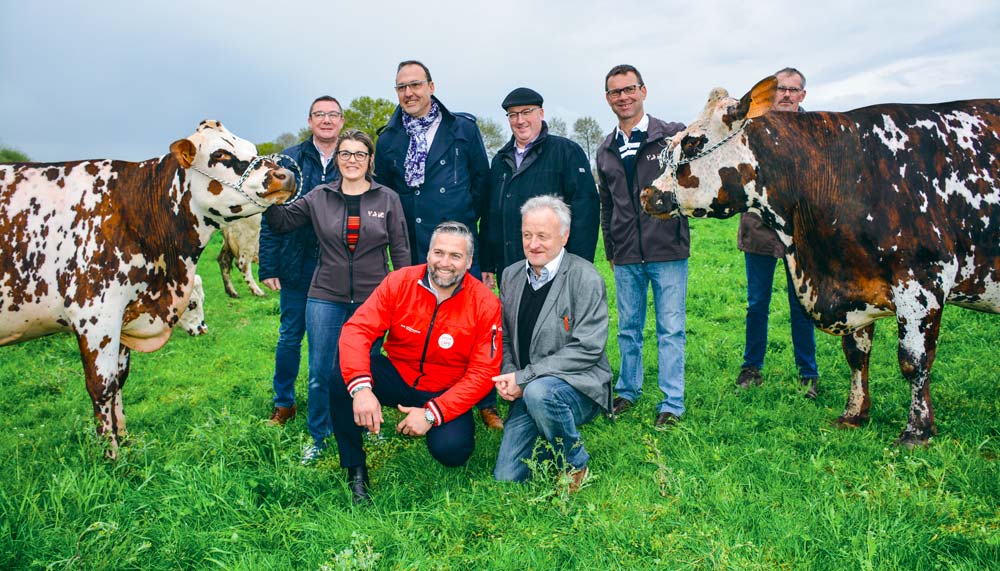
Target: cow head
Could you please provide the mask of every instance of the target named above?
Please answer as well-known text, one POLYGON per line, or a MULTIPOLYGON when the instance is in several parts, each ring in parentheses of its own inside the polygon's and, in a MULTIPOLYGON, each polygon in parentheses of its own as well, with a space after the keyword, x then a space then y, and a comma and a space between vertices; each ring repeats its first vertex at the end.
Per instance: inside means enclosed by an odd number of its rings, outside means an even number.
POLYGON ((725 218, 745 210, 759 199, 755 183, 757 162, 747 143, 743 130, 749 120, 766 113, 772 107, 777 88, 777 79, 773 75, 759 82, 739 100, 731 98, 724 88, 713 89, 701 114, 687 129, 673 136, 660 160, 666 167, 663 175, 642 191, 641 200, 643 207, 648 214, 661 218, 670 218, 678 215, 725 218))
POLYGON ((182 168, 186 169, 192 195, 192 208, 212 221, 205 220, 210 226, 219 227, 230 221, 261 212, 272 204, 282 203, 292 195, 295 189, 295 176, 268 158, 258 158, 256 148, 253 144, 232 134, 219 121, 205 120, 200 123, 195 133, 172 144, 170 150, 182 168))
POLYGON ((205 320, 204 306, 205 300, 202 279, 199 275, 195 275, 192 291, 186 310, 181 315, 177 324, 192 336, 198 336, 207 333, 208 329, 205 320))

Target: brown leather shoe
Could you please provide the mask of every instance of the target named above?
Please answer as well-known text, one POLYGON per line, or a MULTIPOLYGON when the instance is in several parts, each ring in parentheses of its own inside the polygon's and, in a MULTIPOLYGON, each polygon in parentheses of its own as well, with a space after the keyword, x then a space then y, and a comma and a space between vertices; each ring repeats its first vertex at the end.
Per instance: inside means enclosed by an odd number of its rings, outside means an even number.
POLYGON ((572 494, 578 492, 583 486, 589 477, 589 466, 585 466, 581 469, 572 471, 568 474, 571 480, 568 487, 568 492, 572 494))
POLYGON ((493 430, 502 431, 504 427, 504 423, 499 414, 498 409, 494 406, 481 408, 479 412, 484 425, 488 428, 493 430))
POLYGON ((654 422, 654 428, 657 430, 666 430, 671 428, 678 423, 679 417, 673 413, 664 411, 658 414, 654 422))
POLYGON ((277 426, 284 426, 286 422, 292 419, 296 416, 297 408, 295 404, 290 407, 274 407, 272 414, 269 421, 269 424, 277 426))
POLYGON ((613 401, 613 408, 612 406, 613 414, 616 416, 620 415, 628 410, 634 406, 633 402, 625 398, 621 397, 615 397, 613 401))

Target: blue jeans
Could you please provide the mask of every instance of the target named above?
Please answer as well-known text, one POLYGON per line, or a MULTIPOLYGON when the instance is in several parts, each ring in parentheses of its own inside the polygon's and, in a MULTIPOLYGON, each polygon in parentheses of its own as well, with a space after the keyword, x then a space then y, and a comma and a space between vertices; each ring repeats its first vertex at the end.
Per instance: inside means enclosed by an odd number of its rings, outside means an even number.
POLYGON ((309 298, 306 307, 306 323, 309 339, 308 427, 316 447, 325 449, 325 440, 333 433, 334 425, 331 415, 331 388, 345 386, 339 364, 339 337, 343 326, 360 304, 334 302, 315 298, 309 298))
POLYGON ((615 388, 617 395, 635 403, 642 394, 644 368, 642 352, 643 332, 647 310, 647 293, 651 285, 655 311, 658 354, 658 385, 665 397, 658 405, 657 412, 670 412, 680 417, 684 411, 684 388, 686 297, 688 262, 684 260, 615 265, 614 270, 619 327, 618 339, 621 359, 619 378, 615 388))
MULTIPOLYGON (((760 370, 763 366, 767 345, 769 308, 777 259, 769 256, 749 253, 745 253, 748 307, 746 321, 746 331, 743 367, 754 367, 760 370)), ((790 314, 793 347, 795 360, 801 378, 815 378, 819 377, 815 356, 816 350, 814 325, 805 312, 794 292, 794 286, 786 267, 785 271, 790 314)))
POLYGON ((523 387, 523 395, 512 403, 505 424, 493 477, 502 481, 525 481, 532 475, 525 461, 531 458, 538 437, 544 438, 551 446, 551 450, 545 448, 538 460, 555 459, 563 470, 581 469, 587 465, 589 457, 580 439, 578 427, 592 420, 601 410, 599 405, 564 381, 551 375, 537 378, 523 387), (552 458, 554 450, 560 458, 552 458))
MULTIPOLYGON (((432 427, 425 436, 426 445, 432 457, 443 465, 449 467, 463 466, 473 454, 475 444, 474 435, 475 427, 471 410, 438 426, 432 427)), ((363 444, 363 429, 354 422, 353 409, 353 400, 349 395, 343 382, 331 391, 336 440, 342 468, 352 468, 366 465, 366 455, 363 444)), ((398 405, 413 407, 423 407, 430 400, 446 392, 429 392, 416 389, 406 383, 388 358, 380 354, 374 354, 371 359, 371 371, 373 382, 373 391, 382 406, 394 408, 398 405)), ((391 422, 382 425, 381 431, 393 431, 395 428, 391 422)))
POLYGON ((300 367, 302 339, 306 331, 306 304, 308 287, 301 289, 283 286, 279 293, 280 320, 279 335, 275 352, 275 370, 273 378, 274 407, 290 407, 295 405, 295 383, 300 367))

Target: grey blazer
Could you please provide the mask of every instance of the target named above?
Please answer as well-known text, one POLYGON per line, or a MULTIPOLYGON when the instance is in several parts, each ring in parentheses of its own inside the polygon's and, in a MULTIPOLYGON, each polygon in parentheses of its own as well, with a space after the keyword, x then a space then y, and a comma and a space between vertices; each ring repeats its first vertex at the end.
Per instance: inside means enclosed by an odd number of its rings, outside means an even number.
POLYGON ((609 318, 605 282, 591 263, 566 251, 535 325, 530 346, 530 364, 525 367, 520 366, 524 359, 518 354, 517 329, 518 311, 524 288, 528 287, 524 260, 511 264, 502 273, 501 296, 504 329, 502 373, 515 373, 516 382, 522 387, 540 376, 552 376, 562 379, 604 408, 610 411, 612 374, 605 351, 609 328, 609 318))

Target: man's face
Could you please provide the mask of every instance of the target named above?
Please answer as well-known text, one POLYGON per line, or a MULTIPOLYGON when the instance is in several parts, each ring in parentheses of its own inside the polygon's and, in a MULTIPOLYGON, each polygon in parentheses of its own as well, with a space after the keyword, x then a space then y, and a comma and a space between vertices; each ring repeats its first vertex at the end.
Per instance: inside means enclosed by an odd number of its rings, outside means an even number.
POLYGON ((399 70, 396 77, 396 88, 399 104, 408 115, 417 118, 425 116, 429 112, 431 105, 431 96, 434 92, 434 84, 428 80, 423 68, 418 65, 407 65, 399 70))
POLYGON ((806 96, 806 92, 803 88, 802 79, 798 74, 785 72, 777 74, 778 91, 776 92, 775 101, 773 108, 778 111, 795 112, 799 111, 799 106, 806 96))
POLYGON ((430 246, 427 259, 430 277, 435 286, 442 288, 449 288, 459 283, 471 266, 472 261, 468 253, 468 243, 465 237, 456 234, 440 233, 435 237, 430 246))
POLYGON ((547 264, 556 258, 568 241, 569 233, 568 228, 564 234, 560 228, 559 220, 555 212, 548 208, 539 208, 526 213, 522 219, 522 243, 525 256, 531 266, 539 271, 547 264))
POLYGON ((511 130, 516 141, 522 148, 538 136, 542 128, 542 122, 544 118, 544 109, 536 105, 525 105, 521 106, 512 106, 507 109, 507 113, 511 130))
POLYGON ((330 144, 335 143, 344 124, 344 119, 341 108, 334 102, 330 101, 318 101, 312 106, 308 120, 308 124, 316 141, 322 143, 330 144), (336 116, 328 115, 333 112, 336 116), (324 114, 319 118, 317 114, 324 114))
POLYGON ((606 89, 614 94, 606 94, 606 99, 612 110, 621 122, 641 119, 644 112, 643 104, 647 94, 646 86, 635 88, 640 82, 635 73, 630 71, 624 74, 614 75, 608 78, 606 89), (632 94, 625 93, 630 89, 635 89, 632 94))

